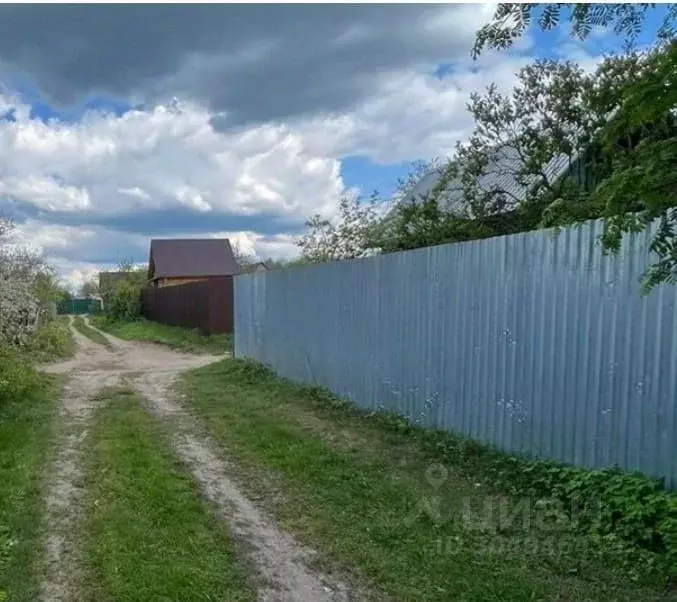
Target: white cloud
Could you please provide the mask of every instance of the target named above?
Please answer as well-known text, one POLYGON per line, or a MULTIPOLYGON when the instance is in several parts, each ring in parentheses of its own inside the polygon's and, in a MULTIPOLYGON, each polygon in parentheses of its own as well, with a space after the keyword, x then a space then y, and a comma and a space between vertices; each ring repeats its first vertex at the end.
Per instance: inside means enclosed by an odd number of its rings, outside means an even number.
POLYGON ((464 64, 442 79, 410 71, 400 71, 383 78, 381 89, 361 106, 346 114, 304 119, 288 124, 266 124, 232 132, 218 132, 211 126, 211 114, 202 106, 176 101, 144 111, 136 110, 120 116, 91 111, 77 124, 51 120, 46 123, 30 116, 30 107, 14 97, 0 96, 0 111, 14 110, 14 120, 0 120, 0 194, 32 205, 40 210, 108 215, 133 214, 141 210, 169 210, 182 208, 196 212, 255 216, 261 214, 276 215, 301 224, 311 213, 332 214, 336 198, 346 191, 340 173, 340 157, 358 153, 383 163, 431 157, 450 152, 457 140, 466 137, 473 123, 464 106, 471 91, 481 89, 494 80, 502 87, 510 86, 523 58, 510 58, 476 69, 464 64))
MULTIPOLYGON (((300 224, 311 214, 320 213, 330 217, 336 209, 336 199, 346 191, 341 175, 341 157, 360 154, 382 164, 440 156, 452 152, 456 142, 467 137, 474 123, 465 106, 471 91, 480 91, 493 82, 507 92, 516 81, 515 72, 532 58, 524 54, 486 53, 475 64, 466 57, 457 58, 443 79, 422 72, 422 64, 383 71, 362 104, 340 112, 299 116, 285 123, 272 122, 229 131, 214 128, 215 115, 199 103, 174 101, 119 116, 91 111, 78 124, 31 118, 31 106, 8 93, 0 94, 0 113, 12 112, 14 120, 0 120, 0 198, 9 197, 39 209, 39 219, 30 219, 19 226, 22 239, 49 255, 67 280, 75 284, 121 259, 145 259, 152 230, 139 235, 94 225, 75 226, 50 223, 50 212, 65 212, 78 221, 103 222, 107 219, 155 209, 169 214, 179 209, 204 216, 249 216, 265 220, 274 215, 291 224, 300 224)), ((244 250, 260 257, 289 258, 297 254, 293 235, 283 232, 270 236, 254 230, 225 230, 222 221, 198 234, 173 232, 173 236, 228 236, 244 250)), ((430 29, 430 35, 441 36, 453 26, 447 21, 464 13, 440 12, 439 17, 419 25, 430 29)), ((365 25, 359 25, 334 41, 340 45, 366 35, 365 25)), ((572 45, 562 49, 582 61, 593 61, 579 46, 572 45)), ((252 47, 250 61, 271 49, 252 47)), ((531 42, 527 37, 520 44, 521 51, 529 50, 531 42)))
POLYGON ((132 111, 120 117, 92 111, 76 124, 30 118, 30 107, 16 99, 2 97, 0 107, 15 109, 15 120, 0 121, 0 194, 47 211, 88 212, 107 215, 131 214, 143 209, 169 210, 181 207, 196 211, 248 215, 267 213, 293 218, 307 215, 314 207, 329 208, 343 189, 338 158, 310 154, 300 135, 283 126, 265 125, 234 133, 218 133, 211 127, 209 111, 198 105, 178 102, 167 106, 159 105, 148 111, 132 111))
POLYGON ((279 259, 292 259, 299 255, 299 249, 296 243, 296 237, 288 234, 280 234, 269 236, 264 236, 258 233, 251 231, 241 231, 239 232, 219 232, 210 234, 211 237, 222 238, 227 238, 236 245, 241 252, 252 255, 260 260, 268 258, 279 259))
POLYGON ((297 123, 295 130, 300 132, 308 147, 315 153, 336 156, 355 154, 365 155, 377 162, 385 164, 422 158, 431 158, 451 153, 457 141, 467 138, 473 126, 473 118, 465 108, 471 92, 484 90, 493 81, 502 91, 508 91, 515 84, 517 71, 529 61, 529 57, 508 55, 498 60, 496 55, 485 56, 479 64, 461 63, 452 66, 449 73, 441 79, 432 75, 409 71, 394 73, 383 84, 378 94, 368 99, 358 108, 350 113, 315 118, 297 123))
MULTIPOLYGON (((131 261, 138 264, 145 263, 149 252, 150 236, 118 231, 98 226, 76 226, 60 225, 32 219, 16 226, 9 241, 13 245, 29 248, 35 252, 46 256, 55 267, 62 281, 75 291, 86 281, 98 278, 98 271, 114 269, 122 261, 131 261)), ((253 231, 215 231, 198 233, 178 232, 173 235, 178 238, 228 238, 244 253, 251 254, 261 260, 271 257, 275 259, 290 259, 298 256, 298 248, 295 243, 295 237, 285 233, 267 236, 253 231)))

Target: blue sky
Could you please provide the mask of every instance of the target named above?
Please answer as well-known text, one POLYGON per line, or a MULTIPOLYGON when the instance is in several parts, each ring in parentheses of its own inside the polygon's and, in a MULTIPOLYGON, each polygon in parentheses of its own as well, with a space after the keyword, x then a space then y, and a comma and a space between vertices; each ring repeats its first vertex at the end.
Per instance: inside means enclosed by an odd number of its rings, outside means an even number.
MULTIPOLYGON (((336 6, 106 7, 51 6, 47 8, 27 7, 0 15, 0 46, 6 61, 0 93, 0 207, 17 221, 17 239, 44 252, 73 287, 121 260, 145 261, 150 236, 228 236, 244 251, 263 257, 292 257, 305 219, 316 212, 332 218, 341 194, 378 192, 386 198, 393 194, 398 179, 406 176, 413 161, 448 156, 473 127, 465 106, 469 94, 495 82, 506 92, 514 82, 517 69, 537 57, 574 58, 592 66, 599 56, 619 47, 619 40, 605 32, 595 32, 585 44, 574 44, 562 29, 548 34, 532 30, 512 52, 487 54, 474 64, 469 57, 474 31, 491 16, 491 7, 479 5, 336 6), (110 38, 127 39, 126 48, 111 49, 110 38), (34 26, 46 18, 52 23, 47 33, 34 26)), ((647 32, 656 28, 662 8, 647 21, 647 32)), ((651 40, 648 32, 639 41, 651 40)))

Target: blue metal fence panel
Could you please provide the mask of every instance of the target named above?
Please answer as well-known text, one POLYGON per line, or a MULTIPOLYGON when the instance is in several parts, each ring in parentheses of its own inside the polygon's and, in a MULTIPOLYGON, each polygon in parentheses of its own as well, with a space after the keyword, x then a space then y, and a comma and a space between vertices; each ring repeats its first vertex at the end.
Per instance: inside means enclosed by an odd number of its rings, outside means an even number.
POLYGON ((618 256, 605 256, 597 243, 602 224, 592 222, 560 233, 542 231, 441 246, 363 259, 238 276, 235 282, 235 354, 270 364, 279 374, 298 381, 321 385, 364 408, 396 411, 416 424, 463 433, 508 451, 535 455, 591 467, 614 465, 666 478, 669 487, 677 486, 677 348, 676 287, 661 286, 647 296, 640 296, 639 279, 649 260, 650 231, 632 237, 618 256))

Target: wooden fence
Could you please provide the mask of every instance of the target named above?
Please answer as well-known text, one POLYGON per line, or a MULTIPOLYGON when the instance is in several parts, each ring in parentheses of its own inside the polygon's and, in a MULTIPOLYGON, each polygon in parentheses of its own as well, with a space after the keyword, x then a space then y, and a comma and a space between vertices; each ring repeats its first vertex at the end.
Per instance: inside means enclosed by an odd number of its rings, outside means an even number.
POLYGON ((224 277, 213 277, 205 281, 165 287, 145 289, 143 294, 142 313, 147 319, 171 325, 198 329, 208 334, 233 332, 233 281, 231 276, 224 277))

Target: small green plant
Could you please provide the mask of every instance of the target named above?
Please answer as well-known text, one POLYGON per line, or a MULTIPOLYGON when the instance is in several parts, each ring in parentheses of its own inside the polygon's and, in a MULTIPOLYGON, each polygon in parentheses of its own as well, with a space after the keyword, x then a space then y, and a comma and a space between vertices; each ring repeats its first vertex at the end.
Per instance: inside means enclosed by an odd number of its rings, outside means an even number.
POLYGON ((6 403, 12 402, 27 396, 39 387, 39 381, 38 376, 34 369, 15 351, 11 349, 0 347, 0 407, 6 403))

